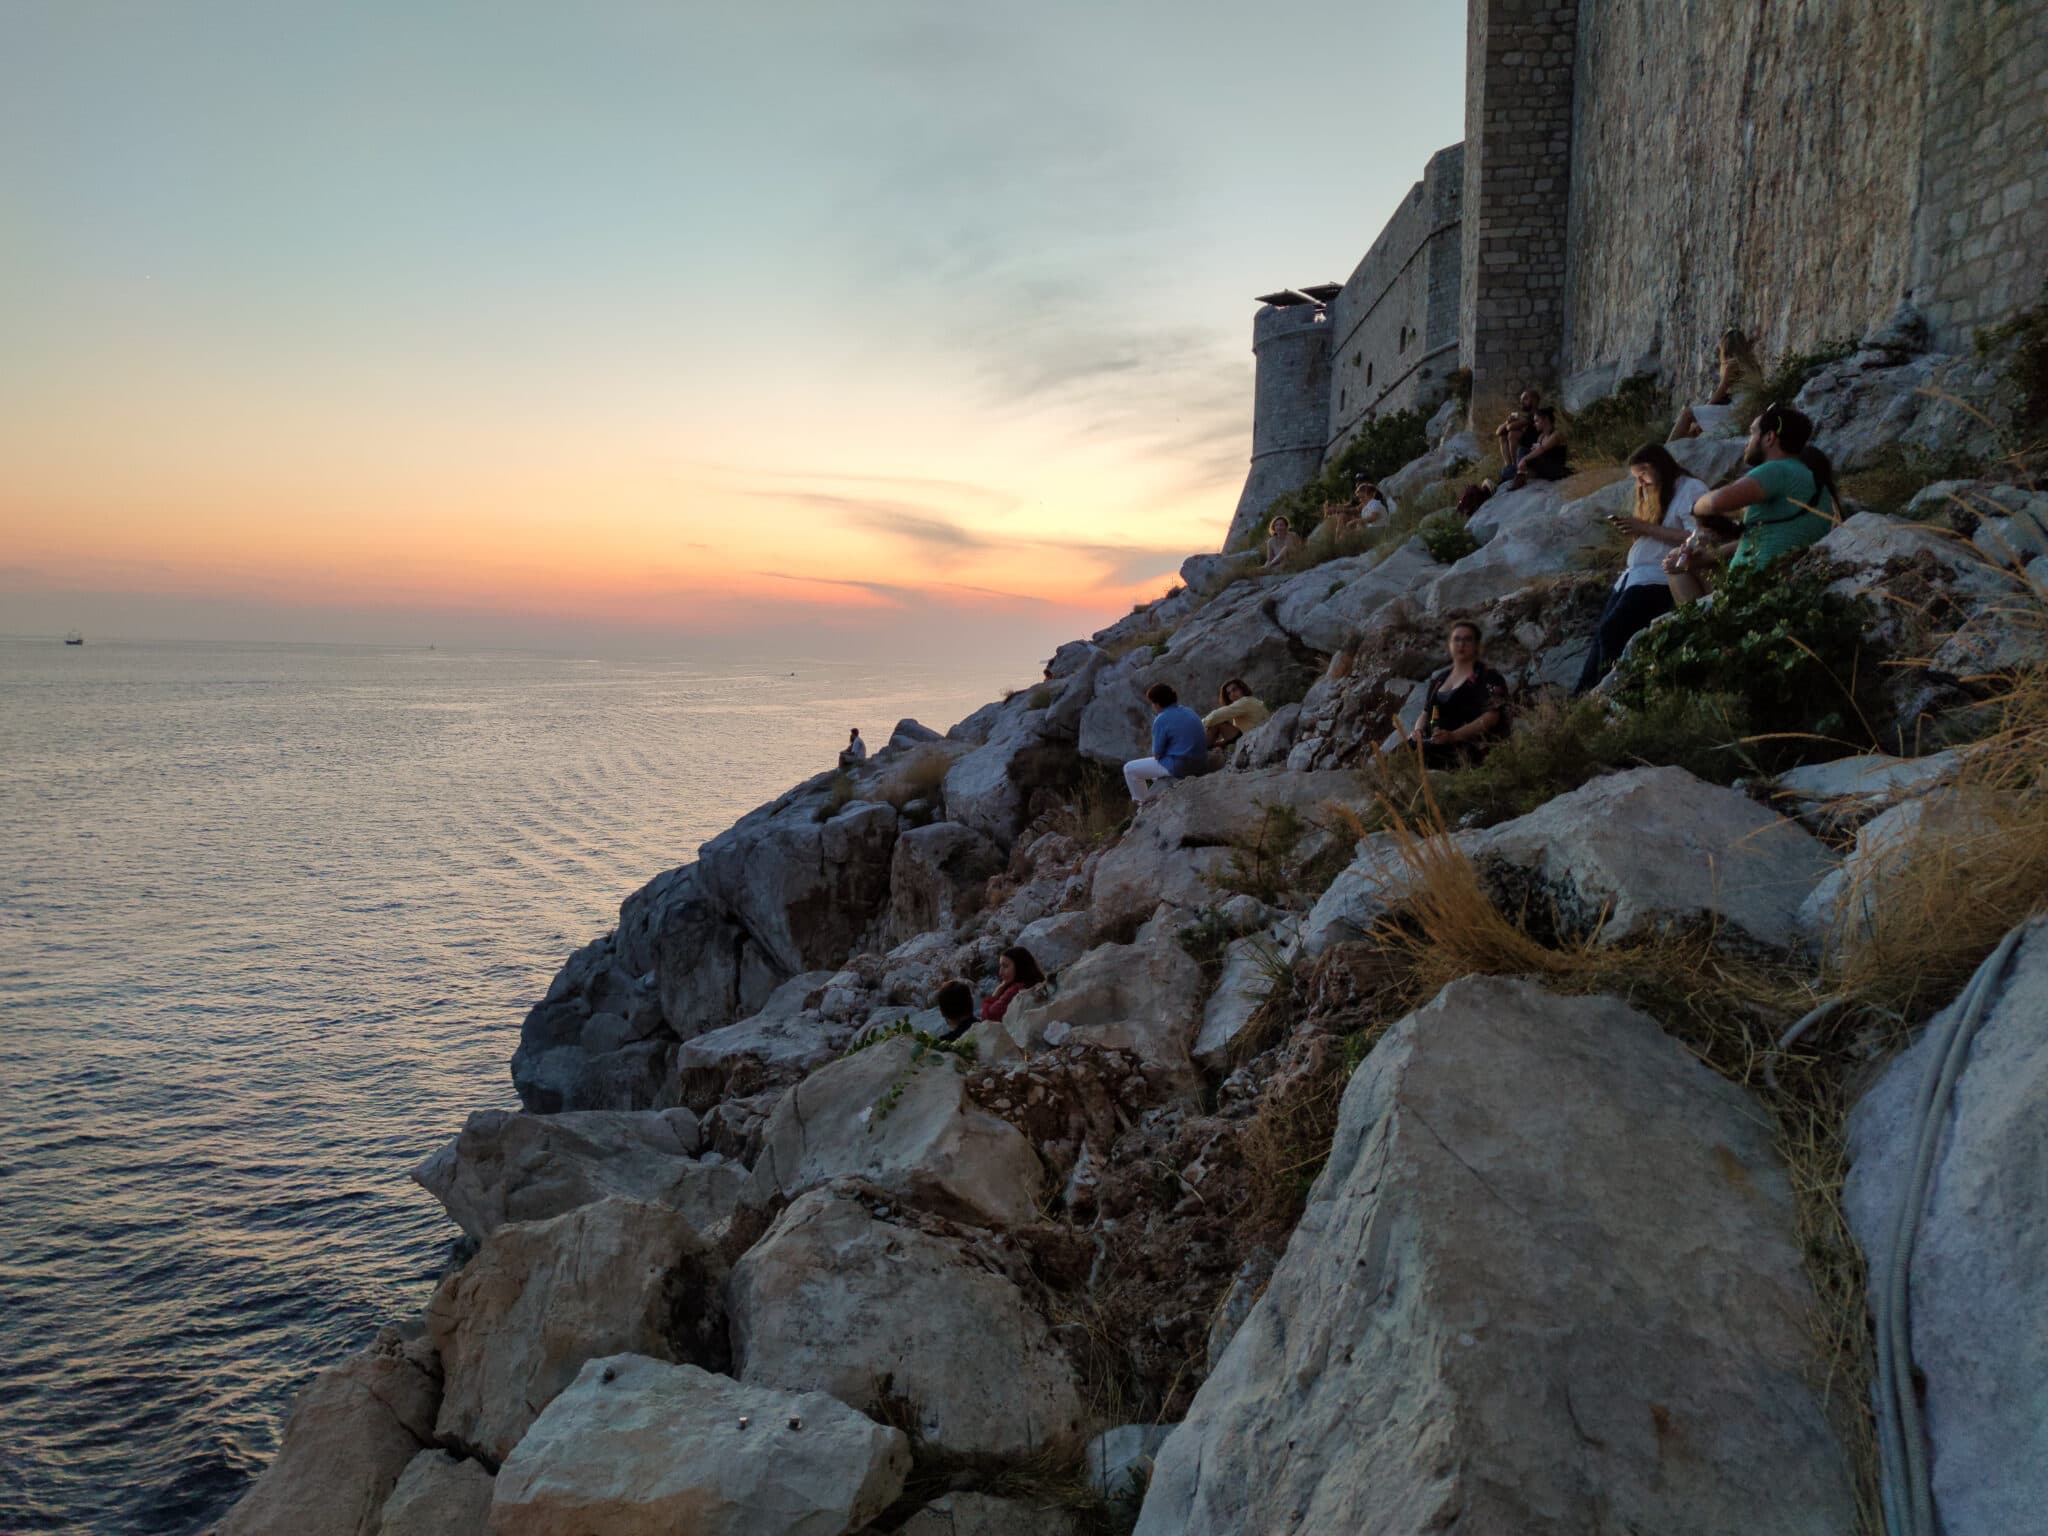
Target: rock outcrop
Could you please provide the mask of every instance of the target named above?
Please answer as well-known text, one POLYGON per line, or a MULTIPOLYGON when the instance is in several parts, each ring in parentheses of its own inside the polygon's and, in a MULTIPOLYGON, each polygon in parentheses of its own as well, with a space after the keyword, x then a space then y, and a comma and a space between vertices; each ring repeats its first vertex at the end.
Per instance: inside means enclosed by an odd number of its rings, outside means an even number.
POLYGON ((486 1536, 495 1484, 493 1476, 475 1461, 461 1459, 439 1449, 420 1452, 406 1468, 382 1510, 378 1536, 486 1536))
POLYGON ((1346 1088, 1332 1155, 1269 1286, 1159 1455, 1138 1536, 1459 1529, 1565 1536, 1601 1529, 1718 1536, 1732 1530, 1838 1536, 1856 1523, 1847 1465, 1808 1382, 1811 1344, 1791 1191, 1757 1107, 1619 1001, 1552 997, 1528 982, 1470 978, 1395 1026, 1346 1088))
MULTIPOLYGON (((1945 1112, 1934 1125, 1924 1215, 1910 1233, 1905 1285, 1913 1377, 1924 1405, 1929 1474, 1939 1528, 1948 1536, 2002 1536, 2034 1527, 2048 1507, 2048 1218, 2040 1195, 2048 1184, 2048 1031, 2048 920, 2037 919, 2026 928, 1963 1056, 1945 1112)), ((1897 1215, 1915 1162, 1920 1099, 1941 1069, 1959 1003, 1931 1022, 1920 1041, 1891 1064, 1851 1113, 1845 1209, 1868 1261, 1872 1293, 1887 1283, 1898 1256, 1897 1215)))
POLYGON ((698 1536, 841 1536, 861 1529, 899 1494, 911 1464, 907 1439, 820 1393, 790 1393, 747 1385, 689 1366, 620 1354, 590 1361, 536 1423, 498 1474, 491 1520, 492 1536, 667 1536, 684 1529, 698 1536))

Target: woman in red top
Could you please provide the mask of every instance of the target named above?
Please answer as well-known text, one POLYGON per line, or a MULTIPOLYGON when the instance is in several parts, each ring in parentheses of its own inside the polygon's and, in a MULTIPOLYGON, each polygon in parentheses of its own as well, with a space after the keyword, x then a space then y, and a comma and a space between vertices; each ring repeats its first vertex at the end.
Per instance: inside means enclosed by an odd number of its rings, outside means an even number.
POLYGON ((1012 1000, 1020 993, 1043 982, 1045 978, 1041 969, 1028 950, 1019 946, 1012 946, 1001 953, 998 969, 998 988, 983 1004, 980 1017, 986 1021, 1001 1020, 1012 1000))

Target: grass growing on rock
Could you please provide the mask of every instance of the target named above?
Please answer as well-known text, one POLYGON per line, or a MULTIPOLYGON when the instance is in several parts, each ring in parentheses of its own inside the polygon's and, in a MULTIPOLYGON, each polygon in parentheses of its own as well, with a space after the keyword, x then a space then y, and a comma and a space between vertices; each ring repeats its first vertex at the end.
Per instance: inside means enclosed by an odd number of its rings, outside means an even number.
POLYGON ((1785 354, 1759 378, 1740 390, 1735 398, 1738 419, 1746 424, 1771 404, 1791 405, 1805 385, 1825 368, 1852 355, 1858 348, 1858 340, 1850 336, 1809 352, 1785 354))
POLYGON ((1592 402, 1571 416, 1568 427, 1569 454, 1575 466, 1586 467, 1624 464, 1631 453, 1646 443, 1660 443, 1666 440, 1676 419, 1670 393, 1660 386, 1654 375, 1642 374, 1624 380, 1611 395, 1592 402))

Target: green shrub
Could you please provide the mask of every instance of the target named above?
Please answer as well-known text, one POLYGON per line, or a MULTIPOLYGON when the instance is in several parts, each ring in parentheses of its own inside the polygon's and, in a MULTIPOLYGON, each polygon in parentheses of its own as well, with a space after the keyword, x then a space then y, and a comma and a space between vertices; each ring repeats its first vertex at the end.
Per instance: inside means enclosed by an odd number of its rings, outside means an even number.
POLYGON ((1760 763, 1770 769, 1867 745, 1872 740, 1863 705, 1876 680, 1875 657, 1866 656, 1863 635, 1871 616, 1866 603, 1829 592, 1826 573, 1781 561, 1722 573, 1710 600, 1690 604, 1640 636, 1619 670, 1614 696, 1629 709, 1644 710, 1675 697, 1733 693, 1740 699, 1750 728, 1762 738, 1754 743, 1760 763))
POLYGON ((1859 345, 1854 338, 1846 338, 1812 352, 1787 354, 1761 378, 1737 393, 1738 418, 1746 425, 1769 404, 1790 406, 1807 383, 1824 368, 1853 354, 1859 345))
POLYGON ((1593 402, 1571 416, 1568 434, 1572 463, 1582 467, 1625 463, 1629 455, 1646 443, 1660 443, 1668 439, 1675 417, 1669 392, 1660 386, 1654 375, 1642 374, 1625 379, 1611 395, 1593 402))
POLYGON ((1360 474, 1377 481, 1429 452, 1426 414, 1418 410, 1407 410, 1379 416, 1366 423, 1357 436, 1327 465, 1316 479, 1275 499, 1266 508, 1253 538, 1262 540, 1274 516, 1286 515, 1296 532, 1305 538, 1321 521, 1325 504, 1350 500, 1354 479, 1360 474))
POLYGON ((1423 541, 1431 557, 1440 564, 1449 565, 1479 549, 1478 542, 1454 511, 1445 510, 1432 513, 1419 524, 1416 531, 1423 541))

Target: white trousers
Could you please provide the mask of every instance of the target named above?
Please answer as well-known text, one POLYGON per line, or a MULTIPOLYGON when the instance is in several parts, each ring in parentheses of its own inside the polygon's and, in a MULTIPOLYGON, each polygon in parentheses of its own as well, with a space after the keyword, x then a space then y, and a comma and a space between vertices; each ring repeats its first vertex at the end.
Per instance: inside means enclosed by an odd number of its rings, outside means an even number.
POLYGON ((1155 757, 1146 757, 1126 762, 1123 771, 1127 786, 1134 803, 1143 805, 1155 797, 1157 784, 1172 777, 1168 769, 1155 757))

